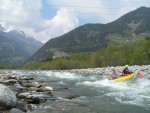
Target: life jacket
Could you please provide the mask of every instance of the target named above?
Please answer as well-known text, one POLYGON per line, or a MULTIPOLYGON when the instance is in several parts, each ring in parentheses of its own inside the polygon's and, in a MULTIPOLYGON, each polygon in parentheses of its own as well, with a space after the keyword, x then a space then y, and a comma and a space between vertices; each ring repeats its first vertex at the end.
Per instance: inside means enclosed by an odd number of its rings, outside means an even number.
POLYGON ((124 68, 123 73, 123 74, 128 75, 126 74, 131 74, 131 73, 128 68, 124 68))

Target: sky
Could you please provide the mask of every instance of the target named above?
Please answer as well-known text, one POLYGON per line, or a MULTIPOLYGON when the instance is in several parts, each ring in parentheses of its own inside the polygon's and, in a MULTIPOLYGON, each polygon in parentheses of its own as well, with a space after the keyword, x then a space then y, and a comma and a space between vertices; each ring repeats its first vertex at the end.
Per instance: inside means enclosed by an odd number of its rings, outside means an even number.
POLYGON ((23 31, 27 34, 34 37, 35 39, 44 43, 51 39, 62 35, 80 26, 90 23, 103 23, 105 24, 113 21, 117 19, 123 15, 138 8, 143 6, 148 7, 150 7, 150 1, 148 0, 0 0, 0 24, 4 26, 7 29, 18 29, 23 31))

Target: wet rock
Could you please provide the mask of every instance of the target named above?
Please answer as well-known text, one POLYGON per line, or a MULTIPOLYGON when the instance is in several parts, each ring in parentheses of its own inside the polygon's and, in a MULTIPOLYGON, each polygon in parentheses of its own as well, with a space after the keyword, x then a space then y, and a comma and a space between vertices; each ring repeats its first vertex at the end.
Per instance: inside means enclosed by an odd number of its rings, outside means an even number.
POLYGON ((24 99, 20 99, 22 100, 19 100, 17 105, 16 108, 24 112, 27 112, 26 105, 26 101, 25 103, 24 99))
MULTIPOLYGON (((35 104, 26 104, 25 109, 26 107, 27 112, 33 111, 34 110, 38 108, 35 104)), ((42 113, 42 112, 41 111, 41 113, 42 113)))
POLYGON ((19 79, 22 80, 29 80, 27 76, 20 76, 19 79))
POLYGON ((53 91, 55 90, 51 87, 47 86, 43 89, 46 91, 53 91))
POLYGON ((32 85, 37 88, 38 88, 42 87, 42 84, 37 82, 32 82, 32 85))
POLYGON ((73 95, 71 96, 67 96, 66 98, 70 100, 80 97, 78 96, 73 95))
POLYGON ((22 86, 27 87, 33 87, 35 86, 31 83, 22 83, 22 86))
POLYGON ((11 79, 5 80, 7 79, 0 79, 0 83, 3 84, 8 85, 12 85, 16 83, 17 81, 18 80, 11 79))
POLYGON ((60 87, 56 89, 54 90, 69 90, 69 88, 67 87, 60 87))
POLYGON ((20 99, 25 98, 29 95, 31 95, 31 93, 27 92, 23 93, 21 93, 16 95, 16 97, 20 99))
POLYGON ((34 80, 36 78, 32 77, 28 77, 28 80, 34 80))
POLYGON ((28 103, 37 104, 41 103, 46 102, 49 97, 50 96, 45 95, 41 93, 34 92, 30 93, 31 92, 25 92, 27 93, 23 93, 17 94, 17 98, 21 99, 25 99, 28 103))
POLYGON ((28 89, 31 91, 35 91, 35 92, 39 90, 41 88, 33 87, 29 87, 28 89))
POLYGON ((44 105, 36 106, 33 104, 28 104, 27 107, 28 105, 29 109, 27 113, 59 113, 58 110, 55 109, 49 105, 44 105))
POLYGON ((28 103, 37 104, 46 102, 49 97, 49 96, 39 93, 36 93, 36 92, 32 94, 27 96, 26 98, 28 103))
POLYGON ((14 108, 10 110, 10 113, 26 113, 18 109, 14 108))
MULTIPOLYGON (((29 111, 26 113, 51 113, 51 110, 47 109, 37 109, 39 110, 29 111)), ((58 113, 57 111, 56 113, 58 113)))
POLYGON ((17 83, 17 80, 13 79, 9 79, 9 81, 8 79, 9 83, 17 83))
POLYGON ((34 96, 36 97, 33 96, 29 98, 27 98, 27 102, 29 103, 36 104, 43 103, 47 101, 48 100, 40 97, 34 96))
POLYGON ((10 79, 17 79, 17 76, 15 75, 10 75, 10 79))
POLYGON ((5 79, 10 79, 10 75, 8 74, 0 74, 0 78, 5 79))
POLYGON ((50 94, 54 91, 52 87, 46 86, 47 87, 42 87, 37 89, 36 91, 38 92, 42 92, 48 94, 50 94))
POLYGON ((14 93, 7 87, 1 84, 0 85, 0 110, 6 110, 16 107, 17 103, 17 99, 14 93))
POLYGON ((0 79, 0 83, 3 84, 8 85, 9 83, 9 81, 4 79, 0 79))
POLYGON ((29 81, 27 80, 20 80, 19 78, 18 83, 22 85, 24 83, 29 83, 29 81))
POLYGON ((26 89, 26 88, 17 83, 18 84, 14 84, 15 88, 19 89, 20 90, 26 89))

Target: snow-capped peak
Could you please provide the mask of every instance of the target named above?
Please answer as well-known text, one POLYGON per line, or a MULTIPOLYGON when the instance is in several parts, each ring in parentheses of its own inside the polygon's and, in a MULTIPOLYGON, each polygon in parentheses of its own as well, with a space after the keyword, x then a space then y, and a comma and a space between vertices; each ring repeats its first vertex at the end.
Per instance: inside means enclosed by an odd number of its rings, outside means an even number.
POLYGON ((19 29, 17 29, 13 26, 5 26, 2 24, 0 24, 0 31, 2 31, 6 33, 9 33, 14 35, 15 33, 15 35, 20 37, 20 36, 27 39, 33 39, 34 41, 34 38, 33 37, 28 35, 23 31, 19 29))
POLYGON ((12 26, 7 27, 2 24, 0 24, 0 31, 7 32, 8 32, 14 29, 14 27, 12 26))
POLYGON ((5 31, 5 30, 4 26, 0 24, 0 29, 1 31, 5 31))

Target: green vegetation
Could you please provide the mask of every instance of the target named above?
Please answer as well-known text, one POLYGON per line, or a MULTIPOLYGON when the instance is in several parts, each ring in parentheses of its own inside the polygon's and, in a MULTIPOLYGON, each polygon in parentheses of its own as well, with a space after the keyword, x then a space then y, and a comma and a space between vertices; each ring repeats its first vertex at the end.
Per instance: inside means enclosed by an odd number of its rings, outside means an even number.
POLYGON ((16 66, 12 66, 0 65, 0 69, 18 69, 20 68, 16 66))
POLYGON ((99 67, 112 66, 124 65, 126 64, 133 65, 137 64, 136 65, 150 64, 150 40, 143 40, 138 43, 135 44, 135 43, 122 46, 114 45, 109 45, 107 48, 101 49, 97 51, 92 53, 88 52, 77 53, 68 58, 58 58, 54 60, 42 62, 40 62, 33 64, 29 64, 24 66, 23 69, 41 69, 45 70, 52 69, 62 70, 64 69, 89 68, 99 67))

